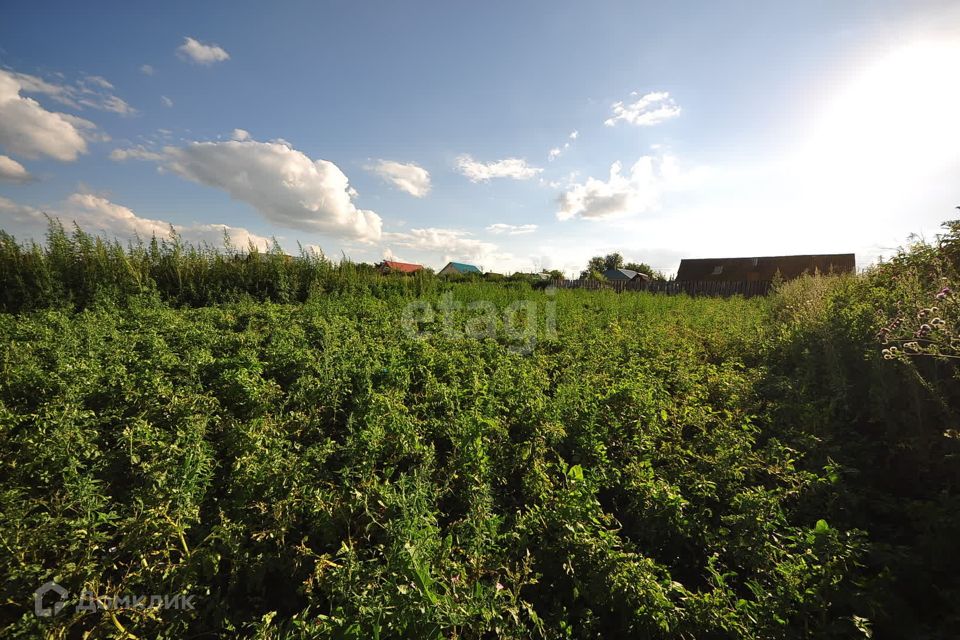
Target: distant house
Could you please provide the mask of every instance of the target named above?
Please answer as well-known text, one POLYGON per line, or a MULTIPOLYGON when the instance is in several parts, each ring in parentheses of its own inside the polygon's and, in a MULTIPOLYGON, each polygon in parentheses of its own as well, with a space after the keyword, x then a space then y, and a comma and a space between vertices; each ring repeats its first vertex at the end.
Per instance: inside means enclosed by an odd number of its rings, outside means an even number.
POLYGON ((792 280, 806 273, 853 273, 855 269, 855 254, 823 254, 819 255, 807 255, 737 258, 697 259, 682 259, 675 279, 679 282, 708 281, 772 281, 778 272, 783 280, 792 280))
POLYGON ((602 275, 609 281, 648 281, 650 277, 645 274, 637 272, 632 270, 620 268, 621 269, 608 269, 604 271, 602 275))
POLYGON ((445 267, 438 272, 438 275, 460 275, 475 274, 480 275, 482 272, 475 266, 467 264, 454 262, 449 262, 445 267))
POLYGON ((418 264, 393 261, 384 261, 376 266, 381 273, 404 273, 411 274, 423 270, 423 266, 418 264))

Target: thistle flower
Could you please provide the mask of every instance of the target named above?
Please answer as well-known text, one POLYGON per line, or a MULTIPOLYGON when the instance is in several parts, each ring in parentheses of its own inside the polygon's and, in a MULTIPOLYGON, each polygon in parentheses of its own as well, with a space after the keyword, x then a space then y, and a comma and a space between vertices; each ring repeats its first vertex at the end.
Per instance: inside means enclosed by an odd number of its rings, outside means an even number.
POLYGON ((935 298, 938 300, 943 300, 953 292, 948 286, 944 286, 936 295, 935 298))
POLYGON ((947 324, 943 319, 939 317, 934 317, 930 322, 931 326, 936 329, 941 329, 947 324))

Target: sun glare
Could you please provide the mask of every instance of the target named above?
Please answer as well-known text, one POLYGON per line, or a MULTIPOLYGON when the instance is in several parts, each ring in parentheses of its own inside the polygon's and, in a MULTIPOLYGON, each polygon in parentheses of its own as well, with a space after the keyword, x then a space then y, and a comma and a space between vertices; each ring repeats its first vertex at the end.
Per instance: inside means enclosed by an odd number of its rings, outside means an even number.
POLYGON ((859 73, 828 104, 815 129, 808 149, 819 158, 819 166, 834 179, 857 182, 868 179, 874 182, 883 177, 902 179, 924 177, 941 169, 960 155, 960 84, 957 80, 960 63, 960 42, 921 42, 892 52, 859 73))

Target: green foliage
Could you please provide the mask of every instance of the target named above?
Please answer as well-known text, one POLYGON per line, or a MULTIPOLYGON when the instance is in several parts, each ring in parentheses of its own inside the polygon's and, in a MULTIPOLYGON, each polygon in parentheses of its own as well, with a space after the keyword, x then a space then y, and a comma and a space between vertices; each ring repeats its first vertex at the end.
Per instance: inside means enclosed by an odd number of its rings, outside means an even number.
POLYGON ((302 249, 299 256, 285 255, 276 243, 266 252, 251 244, 242 252, 231 245, 227 236, 223 248, 185 243, 173 230, 167 239, 152 238, 147 244, 139 240, 125 247, 118 242, 91 235, 78 228, 69 234, 58 221, 51 219, 45 245, 19 243, 7 233, 0 231, 0 311, 17 312, 49 308, 85 309, 98 304, 124 304, 133 297, 159 300, 175 306, 202 306, 245 299, 286 303, 302 302, 315 295, 367 293, 379 297, 411 297, 436 290, 439 282, 431 272, 420 272, 411 276, 382 275, 370 265, 353 263, 345 259, 336 265, 316 251, 302 249))
POLYGON ((760 638, 947 637, 960 622, 960 567, 953 551, 960 528, 957 362, 946 354, 883 359, 891 319, 929 307, 928 297, 956 284, 952 241, 916 246, 864 276, 806 277, 780 285, 772 298, 730 299, 534 288, 527 279, 440 281, 429 274, 385 278, 364 265, 328 262, 323 256, 191 247, 177 238, 123 247, 53 225, 46 246, 23 246, 0 234, 4 313, 0 315, 0 588, 2 637, 493 638, 760 638), (556 310, 556 334, 539 334, 521 349, 496 317, 492 332, 474 332, 481 312, 528 303, 556 310), (194 594, 195 610, 126 607, 111 611, 78 611, 77 596, 85 589, 106 596, 194 594), (53 579, 72 593, 62 614, 48 620, 34 617, 32 592, 53 579), (410 303, 449 308, 450 315, 410 330, 403 316, 410 303))
POLYGON ((636 272, 645 274, 650 277, 651 280, 665 282, 667 279, 665 274, 660 271, 655 270, 648 264, 641 262, 629 262, 624 265, 625 269, 631 270, 636 272))
POLYGON ((594 273, 601 273, 610 269, 617 269, 623 267, 624 260, 621 254, 617 253, 612 253, 605 256, 598 256, 591 258, 585 270, 581 274, 580 278, 588 278, 594 273))
POLYGON ((596 279, 593 274, 601 274, 605 271, 613 269, 619 269, 623 268, 648 275, 653 280, 662 281, 666 281, 666 276, 662 273, 653 269, 650 265, 642 262, 631 262, 625 263, 622 255, 618 253, 612 253, 605 256, 598 256, 591 258, 585 270, 582 271, 580 277, 596 279))
MULTIPOLYGON (((756 373, 745 365, 756 356, 765 308, 759 301, 691 299, 581 291, 537 293, 525 283, 458 284, 454 300, 486 300, 500 308, 529 297, 541 305, 556 296, 558 333, 523 356, 498 339, 406 335, 401 328, 402 299, 380 300, 364 293, 315 298, 303 306, 244 302, 180 311, 152 303, 0 316, 1 539, 5 542, 3 635, 119 634, 117 624, 139 637, 183 637, 206 633, 267 637, 689 636, 768 637, 806 626, 824 630, 858 611, 832 606, 860 547, 856 534, 817 525, 818 514, 796 510, 798 499, 821 489, 819 475, 794 468, 795 451, 763 438, 754 417, 756 373), (197 593, 197 610, 69 611, 50 621, 33 618, 31 592, 50 578, 77 594, 197 593)), ((452 322, 466 327, 472 312, 464 307, 452 322)))
POLYGON ((956 224, 948 224, 948 232, 932 244, 916 241, 891 260, 858 277, 806 277, 781 285, 771 302, 776 338, 766 359, 770 370, 762 394, 770 399, 767 411, 775 433, 791 446, 806 451, 809 470, 826 469, 833 488, 823 516, 832 526, 866 531, 870 541, 858 579, 859 612, 871 621, 880 637, 949 637, 960 620, 960 563, 950 549, 960 533, 960 469, 956 464, 960 451, 957 429, 960 392, 955 345, 959 318, 952 294, 958 284, 956 265, 956 224))

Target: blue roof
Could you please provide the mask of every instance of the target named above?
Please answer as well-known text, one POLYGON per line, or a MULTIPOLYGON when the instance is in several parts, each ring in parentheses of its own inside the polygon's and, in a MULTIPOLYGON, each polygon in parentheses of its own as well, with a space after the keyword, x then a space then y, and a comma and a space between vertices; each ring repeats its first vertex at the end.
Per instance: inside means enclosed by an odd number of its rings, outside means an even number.
POLYGON ((467 264, 454 262, 451 262, 448 264, 461 273, 481 273, 479 269, 475 266, 467 264))

